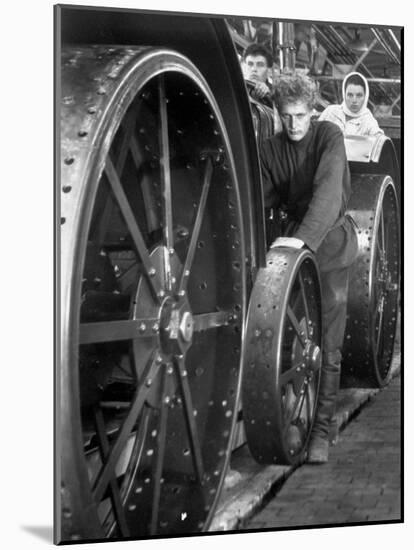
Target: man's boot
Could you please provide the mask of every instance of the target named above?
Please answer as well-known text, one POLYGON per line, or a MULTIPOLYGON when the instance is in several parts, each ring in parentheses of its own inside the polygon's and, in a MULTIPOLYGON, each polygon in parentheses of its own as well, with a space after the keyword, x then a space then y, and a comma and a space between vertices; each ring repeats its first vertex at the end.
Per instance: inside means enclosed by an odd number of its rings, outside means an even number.
POLYGON ((307 453, 307 462, 315 464, 325 463, 328 461, 329 449, 329 432, 335 412, 340 380, 340 364, 333 360, 336 354, 327 354, 328 363, 331 363, 321 368, 321 378, 316 412, 307 453))

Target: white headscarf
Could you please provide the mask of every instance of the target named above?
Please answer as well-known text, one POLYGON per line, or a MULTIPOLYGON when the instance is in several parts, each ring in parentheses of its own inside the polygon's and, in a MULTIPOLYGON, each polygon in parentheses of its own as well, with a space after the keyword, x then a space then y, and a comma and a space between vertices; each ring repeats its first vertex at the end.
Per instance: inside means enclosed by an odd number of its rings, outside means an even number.
POLYGON ((369 97, 369 87, 368 82, 365 77, 361 74, 357 72, 351 72, 345 77, 343 81, 342 88, 343 101, 341 106, 346 115, 350 117, 359 117, 366 113, 369 110, 367 106, 369 97), (353 75, 358 75, 363 81, 365 85, 365 98, 360 110, 356 113, 350 111, 346 105, 345 99, 347 80, 353 75))

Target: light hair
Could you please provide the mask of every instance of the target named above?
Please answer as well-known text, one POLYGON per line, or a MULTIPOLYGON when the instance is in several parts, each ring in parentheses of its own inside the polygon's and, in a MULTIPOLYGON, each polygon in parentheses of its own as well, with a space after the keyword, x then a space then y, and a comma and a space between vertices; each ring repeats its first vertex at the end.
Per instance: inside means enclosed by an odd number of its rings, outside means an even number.
POLYGON ((273 90, 275 103, 277 108, 281 108, 284 104, 291 103, 304 102, 311 111, 314 108, 318 94, 318 87, 316 82, 308 76, 300 74, 295 74, 293 75, 282 75, 276 79, 273 90))

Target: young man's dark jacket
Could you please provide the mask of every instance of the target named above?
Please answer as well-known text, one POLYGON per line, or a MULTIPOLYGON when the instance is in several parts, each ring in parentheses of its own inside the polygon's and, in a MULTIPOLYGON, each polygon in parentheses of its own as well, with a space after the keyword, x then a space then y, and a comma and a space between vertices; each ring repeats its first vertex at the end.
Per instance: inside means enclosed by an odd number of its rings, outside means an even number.
POLYGON ((351 222, 345 214, 351 190, 349 169, 345 149, 343 134, 335 124, 328 122, 312 122, 306 135, 298 142, 291 141, 284 132, 272 137, 265 141, 261 149, 261 160, 265 205, 269 209, 282 207, 296 224, 294 232, 288 236, 300 238, 316 255, 321 272, 348 266, 354 261, 357 253, 356 235, 351 222))

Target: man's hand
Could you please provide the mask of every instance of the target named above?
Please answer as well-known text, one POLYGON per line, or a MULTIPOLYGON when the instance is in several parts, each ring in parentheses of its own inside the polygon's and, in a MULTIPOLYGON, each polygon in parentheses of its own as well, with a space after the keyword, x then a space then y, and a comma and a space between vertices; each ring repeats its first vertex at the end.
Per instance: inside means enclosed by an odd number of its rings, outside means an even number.
POLYGON ((299 249, 303 247, 305 243, 301 240, 296 238, 290 237, 279 237, 271 244, 270 248, 285 247, 289 247, 299 249))
POLYGON ((252 96, 261 99, 267 95, 271 95, 268 86, 263 82, 257 81, 256 83, 255 81, 255 87, 252 93, 252 96))

